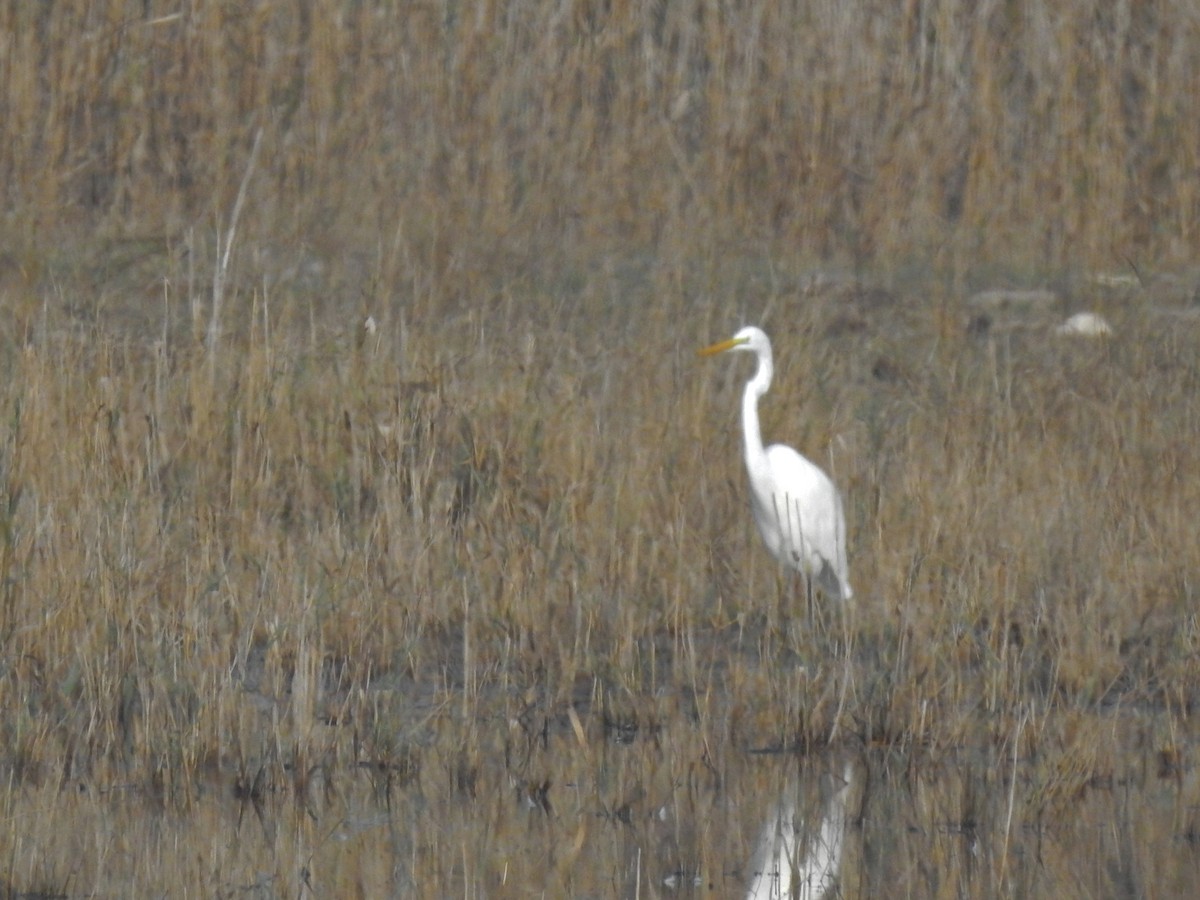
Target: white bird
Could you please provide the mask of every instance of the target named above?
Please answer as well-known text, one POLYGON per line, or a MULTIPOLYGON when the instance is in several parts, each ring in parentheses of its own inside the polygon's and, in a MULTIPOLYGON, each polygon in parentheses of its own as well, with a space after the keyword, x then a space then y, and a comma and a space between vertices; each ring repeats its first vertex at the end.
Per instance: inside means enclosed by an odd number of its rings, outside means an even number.
POLYGON ((773 375, 773 360, 770 340, 761 329, 752 326, 741 329, 734 337, 698 351, 701 356, 711 356, 728 351, 753 352, 758 358, 758 369, 746 385, 741 406, 745 459, 750 481, 751 506, 757 527, 769 551, 784 565, 796 570, 833 598, 848 601, 854 596, 848 578, 845 519, 841 497, 827 474, 791 447, 777 443, 764 449, 756 403, 769 389, 773 375))

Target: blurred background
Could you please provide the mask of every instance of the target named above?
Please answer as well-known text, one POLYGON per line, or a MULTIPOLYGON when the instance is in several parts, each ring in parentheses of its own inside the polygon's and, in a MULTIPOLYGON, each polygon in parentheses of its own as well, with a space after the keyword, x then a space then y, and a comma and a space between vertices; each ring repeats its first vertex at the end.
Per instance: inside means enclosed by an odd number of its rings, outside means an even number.
POLYGON ((1195 266, 1200 199, 1200 128, 1193 104, 1200 85, 1200 15, 1179 3, 865 2, 846 3, 480 2, 316 2, 16 4, 4 12, 1 109, 7 139, 0 151, 6 278, 66 265, 53 248, 96 254, 101 276, 188 245, 198 252, 228 220, 257 134, 262 142, 238 233, 239 275, 250 283, 320 293, 343 309, 362 300, 377 315, 400 304, 428 311, 483 299, 500 284, 523 280, 562 292, 590 266, 656 264, 708 275, 688 287, 714 290, 720 266, 776 264, 927 274, 965 282, 1002 275, 1011 283, 1100 272, 1131 276, 1195 266))

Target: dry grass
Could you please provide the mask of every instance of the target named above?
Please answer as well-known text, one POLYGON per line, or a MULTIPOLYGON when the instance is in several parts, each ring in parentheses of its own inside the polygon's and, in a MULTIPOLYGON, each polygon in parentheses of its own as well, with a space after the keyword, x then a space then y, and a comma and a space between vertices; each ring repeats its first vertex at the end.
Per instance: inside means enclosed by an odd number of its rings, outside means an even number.
POLYGON ((0 15, 5 253, 0 257, 0 748, 0 891, 18 894, 613 895, 738 892, 767 806, 802 785, 854 758, 858 775, 841 886, 845 895, 1167 895, 1194 881, 1196 779, 1193 707, 1200 695, 1194 511, 1200 507, 1200 324, 1195 315, 1200 20, 1166 4, 1068 5, 1056 12, 917 3, 842 11, 648 4, 265 4, 14 8, 0 15), (744 501, 735 414, 744 368, 695 360, 694 350, 745 321, 763 322, 775 340, 779 377, 762 410, 767 436, 796 445, 832 472, 847 499, 855 602, 847 631, 828 606, 813 621, 757 542, 744 501), (1059 297, 1053 316, 1090 307, 1114 321, 1111 340, 1067 340, 1021 310, 991 322, 966 307, 970 289, 1047 283, 1059 297), (237 223, 232 210, 259 130, 263 139, 237 223))

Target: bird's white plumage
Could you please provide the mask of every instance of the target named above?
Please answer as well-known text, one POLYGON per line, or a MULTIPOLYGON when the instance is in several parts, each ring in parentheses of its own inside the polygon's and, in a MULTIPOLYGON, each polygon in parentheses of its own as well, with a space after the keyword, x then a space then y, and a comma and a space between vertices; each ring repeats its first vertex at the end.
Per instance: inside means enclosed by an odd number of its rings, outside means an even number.
POLYGON ((840 494, 824 471, 790 447, 780 444, 763 447, 757 408, 758 400, 768 391, 773 375, 773 359, 770 341, 762 330, 752 326, 741 329, 734 337, 701 350, 701 355, 709 356, 728 351, 753 352, 758 358, 758 369, 743 390, 742 417, 745 460, 749 476, 752 512, 764 543, 777 560, 809 577, 826 593, 836 599, 849 600, 853 596, 848 577, 845 518, 840 494))

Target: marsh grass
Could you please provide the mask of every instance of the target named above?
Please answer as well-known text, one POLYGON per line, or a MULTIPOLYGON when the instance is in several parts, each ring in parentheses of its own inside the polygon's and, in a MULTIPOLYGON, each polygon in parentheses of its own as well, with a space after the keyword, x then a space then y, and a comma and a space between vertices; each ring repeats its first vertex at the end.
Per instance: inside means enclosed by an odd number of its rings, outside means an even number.
POLYGON ((0 672, 1 888, 11 893, 558 895, 739 892, 765 811, 797 783, 856 765, 843 894, 1169 894, 1194 881, 1195 736, 1191 718, 1200 683, 1196 606, 1200 325, 1195 316, 1196 22, 1155 3, 1112 12, 1079 2, 1054 13, 929 4, 847 11, 653 5, 304 6, 153 8, 14 7, 3 16, 5 248, 0 264, 0 672), (831 472, 846 497, 854 606, 813 610, 761 549, 745 506, 736 410, 746 369, 693 354, 746 321, 762 322, 777 346, 778 378, 761 411, 767 438, 792 443, 831 472), (1052 309, 980 316, 966 297, 991 285, 1054 287, 1052 309), (1117 334, 1097 342, 1055 336, 1052 318, 1084 307, 1104 312, 1117 334))

